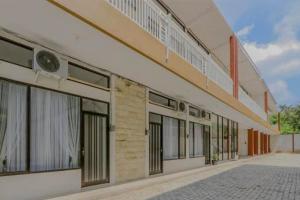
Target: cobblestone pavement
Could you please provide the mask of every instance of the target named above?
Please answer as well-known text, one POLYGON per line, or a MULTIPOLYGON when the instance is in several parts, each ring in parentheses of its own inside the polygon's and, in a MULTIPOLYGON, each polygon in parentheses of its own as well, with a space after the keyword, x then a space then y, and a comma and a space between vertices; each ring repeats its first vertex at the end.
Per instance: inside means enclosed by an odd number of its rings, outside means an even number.
POLYGON ((150 199, 153 200, 228 200, 300 200, 300 168, 290 167, 269 166, 255 165, 244 165, 211 177, 180 188, 160 195, 150 199))

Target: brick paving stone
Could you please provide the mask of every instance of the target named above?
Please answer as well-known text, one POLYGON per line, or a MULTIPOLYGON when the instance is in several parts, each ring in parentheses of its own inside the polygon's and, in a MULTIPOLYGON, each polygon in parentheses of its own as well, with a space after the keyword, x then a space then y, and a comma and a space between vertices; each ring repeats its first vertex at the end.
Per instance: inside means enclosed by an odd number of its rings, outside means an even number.
POLYGON ((227 200, 300 200, 300 168, 292 167, 264 166, 262 165, 244 165, 219 174, 183 187, 160 195, 152 198, 149 200, 227 200))

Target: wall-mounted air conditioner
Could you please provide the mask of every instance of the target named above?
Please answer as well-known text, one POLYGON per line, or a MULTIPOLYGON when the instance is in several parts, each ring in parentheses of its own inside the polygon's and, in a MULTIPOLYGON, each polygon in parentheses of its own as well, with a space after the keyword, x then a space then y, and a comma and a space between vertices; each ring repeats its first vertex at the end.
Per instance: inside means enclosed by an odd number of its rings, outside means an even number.
POLYGON ((33 68, 37 75, 42 75, 60 80, 64 80, 68 78, 68 61, 57 54, 47 49, 41 48, 35 48, 34 51, 34 63, 33 68))
POLYGON ((179 101, 178 104, 178 111, 180 112, 184 112, 185 113, 187 109, 186 106, 187 105, 183 102, 179 101))

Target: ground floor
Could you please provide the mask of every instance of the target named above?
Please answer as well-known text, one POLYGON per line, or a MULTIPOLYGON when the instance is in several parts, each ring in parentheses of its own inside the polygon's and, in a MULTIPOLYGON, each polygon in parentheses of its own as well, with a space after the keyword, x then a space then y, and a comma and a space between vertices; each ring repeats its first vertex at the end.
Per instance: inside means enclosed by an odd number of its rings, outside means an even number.
POLYGON ((263 199, 267 200, 276 199, 300 199, 300 193, 299 181, 300 171, 300 154, 270 154, 264 156, 245 159, 233 162, 228 162, 217 165, 170 175, 142 180, 107 188, 75 194, 68 196, 57 198, 55 200, 103 199, 114 200, 130 200, 153 199, 153 200, 162 199, 166 200, 171 199, 234 199, 263 199))
MULTIPOLYGON (((174 84, 152 84, 157 82, 154 76, 150 83, 144 84, 140 81, 119 75, 122 65, 108 64, 117 67, 115 72, 102 69, 102 65, 94 66, 75 58, 4 31, 0 31, 0 199, 40 199, 75 193, 168 174, 209 166, 215 161, 237 160, 241 154, 241 149, 248 149, 247 155, 257 155, 269 152, 267 130, 263 127, 215 97, 197 88, 170 72, 162 71, 167 74, 160 80, 169 83, 165 78, 169 77, 174 84), (48 67, 59 68, 52 72, 48 67), (243 141, 244 134, 248 134, 247 140, 243 141), (189 95, 182 95, 186 91, 190 91, 189 95)), ((131 72, 138 75, 139 69, 131 72)))

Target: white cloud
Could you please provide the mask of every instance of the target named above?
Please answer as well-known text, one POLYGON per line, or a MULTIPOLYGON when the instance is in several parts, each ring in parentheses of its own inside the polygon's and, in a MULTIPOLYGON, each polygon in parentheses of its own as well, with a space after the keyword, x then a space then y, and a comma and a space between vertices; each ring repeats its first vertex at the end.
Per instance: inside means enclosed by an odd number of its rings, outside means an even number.
POLYGON ((284 76, 292 76, 299 75, 300 71, 300 59, 295 59, 297 60, 292 60, 285 63, 283 63, 279 65, 271 71, 273 75, 284 76))
POLYGON ((289 51, 298 50, 300 50, 300 43, 297 41, 290 40, 289 42, 276 42, 265 44, 258 44, 254 42, 247 43, 244 43, 244 47, 255 63, 266 60, 276 56, 279 56, 289 51))
MULTIPOLYGON (((258 67, 269 84, 269 87, 272 93, 279 104, 292 104, 298 101, 298 95, 291 91, 288 84, 288 79, 299 77, 300 71, 300 40, 299 36, 300 30, 300 1, 295 1, 286 11, 286 13, 284 17, 274 25, 274 32, 276 35, 276 39, 268 43, 263 44, 259 44, 255 42, 244 41, 243 45, 246 50, 258 67)), ((243 33, 247 33, 246 29, 243 33)), ((252 30, 250 29, 247 35, 252 30)))
POLYGON ((254 28, 254 24, 250 25, 249 25, 243 28, 236 33, 237 36, 240 37, 244 37, 248 35, 253 29, 254 28))
POLYGON ((277 80, 269 85, 270 89, 270 90, 275 97, 276 99, 279 103, 292 102, 295 98, 289 90, 288 85, 285 81, 281 80, 277 80))

